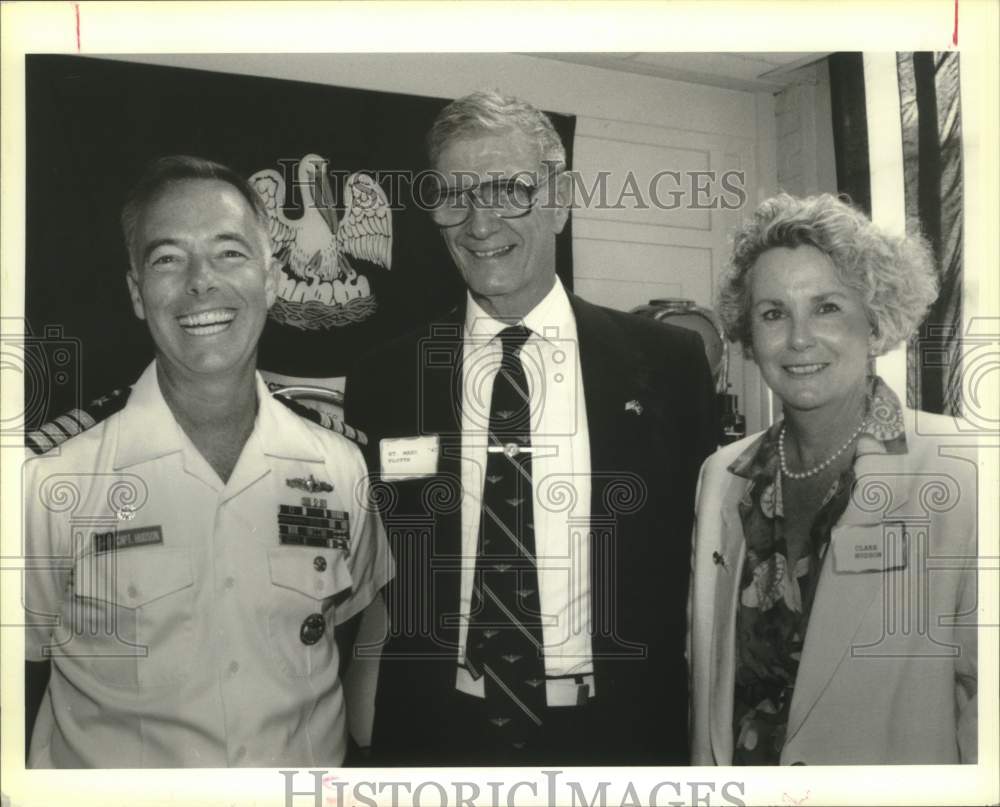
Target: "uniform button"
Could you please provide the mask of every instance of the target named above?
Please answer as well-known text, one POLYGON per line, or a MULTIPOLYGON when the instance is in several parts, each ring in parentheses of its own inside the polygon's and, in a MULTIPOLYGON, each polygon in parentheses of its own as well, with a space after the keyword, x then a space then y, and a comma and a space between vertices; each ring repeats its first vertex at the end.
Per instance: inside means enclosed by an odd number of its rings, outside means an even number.
POLYGON ((232 661, 229 666, 229 671, 230 675, 235 675, 239 670, 240 664, 236 661, 232 661))
POLYGON ((322 614, 315 613, 308 616, 302 624, 300 631, 300 638, 302 642, 307 645, 312 645, 319 641, 323 635, 326 627, 325 620, 322 614))
POLYGON ((235 582, 234 578, 230 576, 225 579, 224 583, 225 589, 233 589, 235 582))
POLYGON ((133 599, 137 597, 138 593, 137 588, 133 585, 129 585, 127 589, 127 593, 129 597, 133 599))
POLYGON ((242 760, 246 756, 247 750, 244 746, 240 746, 237 750, 235 755, 237 760, 242 760))
POLYGON ((327 567, 327 562, 325 558, 321 556, 314 557, 313 565, 316 571, 321 572, 325 571, 327 567))

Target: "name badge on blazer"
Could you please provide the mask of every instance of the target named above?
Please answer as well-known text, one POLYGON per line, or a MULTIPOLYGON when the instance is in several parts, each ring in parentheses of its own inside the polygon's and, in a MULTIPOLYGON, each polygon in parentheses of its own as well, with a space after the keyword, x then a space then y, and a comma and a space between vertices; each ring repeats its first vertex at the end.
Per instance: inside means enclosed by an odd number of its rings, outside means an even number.
POLYGON ((438 435, 402 438, 385 438, 380 441, 380 466, 382 475, 391 480, 400 480, 425 477, 436 474, 438 469, 439 443, 438 435))
POLYGON ((839 574, 878 573, 905 569, 908 561, 909 538, 904 521, 887 521, 877 525, 860 528, 844 528, 841 534, 833 536, 831 542, 834 555, 834 571, 839 574))

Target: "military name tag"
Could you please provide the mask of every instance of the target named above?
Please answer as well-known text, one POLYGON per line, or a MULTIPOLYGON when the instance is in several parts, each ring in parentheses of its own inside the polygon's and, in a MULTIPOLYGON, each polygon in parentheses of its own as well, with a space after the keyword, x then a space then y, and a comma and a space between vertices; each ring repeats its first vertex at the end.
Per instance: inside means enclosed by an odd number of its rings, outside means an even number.
POLYGON ((104 553, 138 546, 163 544, 162 528, 158 525, 153 526, 122 530, 115 530, 103 532, 95 532, 93 535, 94 553, 104 553))
POLYGON ((349 544, 350 540, 349 517, 348 512, 327 509, 325 499, 303 497, 301 506, 283 504, 279 506, 278 520, 279 532, 279 540, 282 545, 293 545, 309 547, 320 547, 342 549, 348 556, 350 552, 349 544))
POLYGON ((906 528, 902 521, 885 522, 878 527, 861 530, 847 530, 833 541, 834 561, 834 570, 838 573, 851 573, 884 572, 905 569, 907 565, 909 544, 906 528))

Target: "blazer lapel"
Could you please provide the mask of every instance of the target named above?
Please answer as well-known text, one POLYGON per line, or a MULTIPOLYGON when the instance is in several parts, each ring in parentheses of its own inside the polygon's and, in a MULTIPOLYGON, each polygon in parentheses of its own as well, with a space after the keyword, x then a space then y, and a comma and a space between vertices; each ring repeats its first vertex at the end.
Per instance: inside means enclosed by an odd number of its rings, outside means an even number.
POLYGON ((716 577, 711 662, 709 670, 709 695, 710 735, 716 763, 722 765, 731 764, 733 749, 733 706, 735 675, 735 630, 739 593, 739 584, 745 557, 745 544, 742 525, 738 516, 737 506, 748 481, 734 475, 722 502, 722 522, 723 526, 722 545, 718 551, 724 562, 716 565, 716 577))
MULTIPOLYGON (((797 676, 787 726, 786 745, 801 728, 819 698, 830 683, 839 666, 851 656, 853 643, 865 616, 884 587, 886 573, 878 571, 858 572, 837 571, 837 550, 850 549, 854 543, 868 543, 874 536, 881 540, 884 512, 883 508, 861 509, 856 501, 860 498, 863 505, 867 497, 858 495, 863 486, 864 478, 884 468, 886 460, 893 464, 892 456, 875 454, 859 457, 856 466, 857 486, 842 517, 832 530, 830 543, 821 573, 797 676)), ((894 510, 905 505, 905 500, 891 501, 894 510)))

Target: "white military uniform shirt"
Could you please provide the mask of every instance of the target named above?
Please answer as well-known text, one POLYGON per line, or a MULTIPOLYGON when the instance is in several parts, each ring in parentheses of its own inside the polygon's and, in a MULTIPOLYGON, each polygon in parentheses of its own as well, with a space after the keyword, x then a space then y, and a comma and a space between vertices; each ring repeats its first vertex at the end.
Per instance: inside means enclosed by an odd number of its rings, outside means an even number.
POLYGON ((256 381, 259 406, 254 428, 228 481, 224 484, 175 421, 160 391, 153 362, 141 376, 123 410, 49 454, 27 462, 24 479, 28 564, 40 570, 26 573, 27 659, 52 659, 52 675, 32 737, 30 767, 337 766, 346 751, 345 708, 334 627, 361 612, 394 573, 380 518, 367 505, 367 477, 361 454, 354 444, 305 420, 271 398, 259 374, 256 381))

